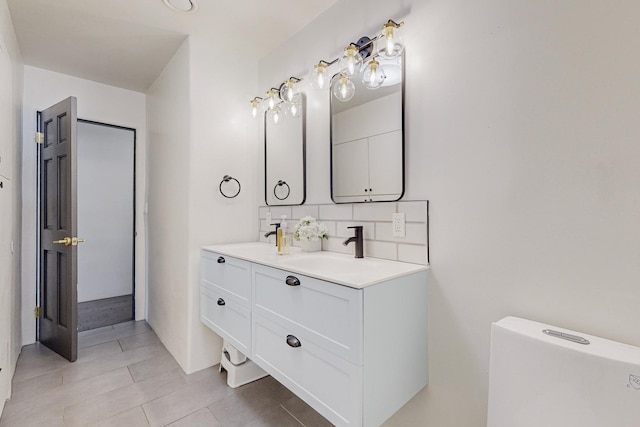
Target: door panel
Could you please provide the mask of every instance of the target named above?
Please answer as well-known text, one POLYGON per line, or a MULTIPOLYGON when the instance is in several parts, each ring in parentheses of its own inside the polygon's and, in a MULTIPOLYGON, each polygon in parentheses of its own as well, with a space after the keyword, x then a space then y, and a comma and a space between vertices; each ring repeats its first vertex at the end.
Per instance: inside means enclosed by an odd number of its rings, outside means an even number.
POLYGON ((40 260, 41 271, 40 290, 40 305, 43 311, 38 323, 40 342, 71 361, 77 359, 77 245, 60 243, 65 239, 77 237, 76 198, 77 187, 76 144, 76 99, 71 97, 41 112, 41 128, 44 134, 44 142, 41 147, 40 166, 41 170, 40 195, 41 199, 40 260))

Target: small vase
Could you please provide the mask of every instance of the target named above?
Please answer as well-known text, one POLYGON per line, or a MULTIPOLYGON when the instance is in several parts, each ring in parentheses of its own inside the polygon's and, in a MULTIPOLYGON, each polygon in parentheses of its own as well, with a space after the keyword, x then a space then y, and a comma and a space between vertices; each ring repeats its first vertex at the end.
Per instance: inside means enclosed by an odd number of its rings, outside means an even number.
POLYGON ((321 239, 309 240, 304 239, 299 241, 301 249, 304 252, 310 252, 321 251, 322 247, 321 239))

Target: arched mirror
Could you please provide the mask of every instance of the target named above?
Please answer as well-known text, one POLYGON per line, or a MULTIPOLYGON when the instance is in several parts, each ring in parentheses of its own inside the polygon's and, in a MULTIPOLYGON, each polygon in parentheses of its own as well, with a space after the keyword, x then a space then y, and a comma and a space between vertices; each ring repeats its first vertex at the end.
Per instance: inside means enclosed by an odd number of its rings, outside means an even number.
MULTIPOLYGON (((351 80, 355 86, 355 93, 349 101, 343 102, 331 90, 331 190, 332 200, 336 203, 395 201, 400 199, 404 192, 404 54, 390 60, 377 58, 386 76, 382 86, 373 90, 366 88, 359 77, 351 80)), ((341 76, 336 74, 332 81, 332 87, 341 76)))
POLYGON ((297 110, 292 111, 291 106, 287 108, 283 105, 265 113, 265 201, 267 205, 299 205, 304 203, 306 196, 306 178, 305 151, 306 138, 305 134, 306 112, 305 98, 303 94, 299 94, 296 106, 297 110))

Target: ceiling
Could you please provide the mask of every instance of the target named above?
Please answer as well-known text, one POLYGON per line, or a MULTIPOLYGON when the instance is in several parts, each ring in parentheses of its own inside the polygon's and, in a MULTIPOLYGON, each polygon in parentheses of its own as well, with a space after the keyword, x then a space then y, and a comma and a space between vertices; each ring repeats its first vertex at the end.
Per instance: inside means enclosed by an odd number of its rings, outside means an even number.
POLYGON ((25 64, 145 93, 188 35, 199 35, 237 45, 244 54, 251 54, 259 58, 286 40, 335 3, 338 0, 198 0, 198 10, 194 13, 179 13, 171 10, 158 0, 7 0, 22 56, 25 64))

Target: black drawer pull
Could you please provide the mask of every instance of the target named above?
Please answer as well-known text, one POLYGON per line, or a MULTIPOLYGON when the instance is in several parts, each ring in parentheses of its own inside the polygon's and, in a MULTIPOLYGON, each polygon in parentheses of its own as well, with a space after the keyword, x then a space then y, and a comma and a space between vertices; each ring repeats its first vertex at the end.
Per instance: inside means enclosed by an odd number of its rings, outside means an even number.
POLYGON ((226 304, 223 298, 219 298, 217 301, 217 304, 220 306, 224 306, 226 304))
POLYGON ((290 286, 300 286, 300 282, 299 279, 294 276, 287 276, 285 283, 290 286))
POLYGON ((226 262, 224 257, 220 256, 217 260, 218 263, 224 263, 226 262))
POLYGON ((300 347, 302 345, 299 339, 292 335, 288 335, 286 341, 288 345, 295 348, 300 347))

